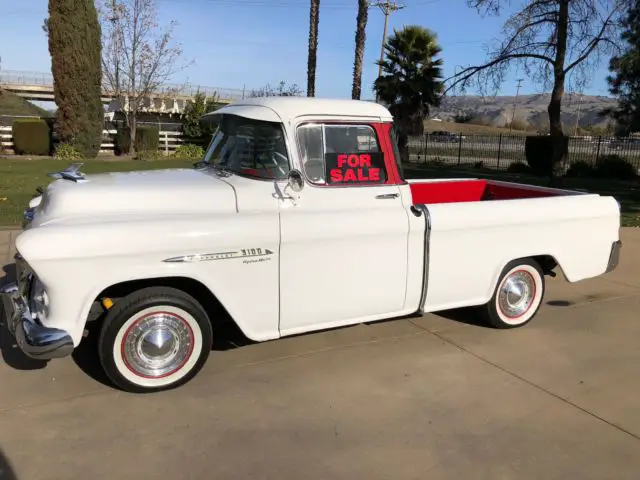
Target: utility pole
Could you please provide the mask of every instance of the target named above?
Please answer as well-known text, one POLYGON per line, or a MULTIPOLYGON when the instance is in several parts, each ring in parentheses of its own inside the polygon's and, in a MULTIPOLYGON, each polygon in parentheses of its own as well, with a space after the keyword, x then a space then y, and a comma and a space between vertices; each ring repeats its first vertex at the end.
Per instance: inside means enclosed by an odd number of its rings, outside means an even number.
POLYGON ((579 122, 583 98, 583 94, 581 92, 580 96, 577 113, 575 126, 574 131, 574 136, 577 136, 577 131, 579 127, 579 122))
POLYGON ((520 78, 521 79, 517 79, 517 89, 513 107, 512 120, 510 123, 510 127, 509 131, 511 132, 513 127, 513 123, 515 119, 515 114, 516 112, 519 93, 521 86, 521 84, 524 79, 520 78))
MULTIPOLYGON (((388 28, 388 21, 390 14, 406 7, 404 5, 400 5, 394 0, 386 0, 384 1, 379 1, 371 3, 370 2, 370 6, 375 7, 379 7, 385 16, 383 34, 381 46, 380 63, 382 63, 384 56, 384 47, 386 40, 388 28)), ((379 78, 382 74, 382 67, 383 66, 379 65, 378 74, 379 78)))

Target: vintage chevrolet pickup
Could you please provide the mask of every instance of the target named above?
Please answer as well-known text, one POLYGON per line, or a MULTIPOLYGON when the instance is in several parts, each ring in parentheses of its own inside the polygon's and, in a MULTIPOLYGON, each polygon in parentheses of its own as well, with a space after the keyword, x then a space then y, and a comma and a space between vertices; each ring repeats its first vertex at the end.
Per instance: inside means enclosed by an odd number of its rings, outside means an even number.
POLYGON ((526 325, 540 309, 545 289, 545 275, 555 275, 556 266, 570 283, 607 273, 618 265, 620 206, 614 197, 480 179, 404 180, 390 112, 379 104, 361 101, 283 97, 244 100, 221 108, 203 117, 217 128, 203 159, 192 169, 84 175, 76 164, 52 176, 58 178, 33 199, 25 212, 26 224, 16 239, 17 282, 1 288, 8 327, 22 350, 32 358, 51 359, 67 356, 81 343, 90 322, 99 328, 97 355, 107 375, 117 387, 133 393, 173 389, 193 378, 207 360, 220 321, 232 320, 249 339, 260 341, 340 326, 463 307, 475 307, 494 328, 511 328, 526 325))

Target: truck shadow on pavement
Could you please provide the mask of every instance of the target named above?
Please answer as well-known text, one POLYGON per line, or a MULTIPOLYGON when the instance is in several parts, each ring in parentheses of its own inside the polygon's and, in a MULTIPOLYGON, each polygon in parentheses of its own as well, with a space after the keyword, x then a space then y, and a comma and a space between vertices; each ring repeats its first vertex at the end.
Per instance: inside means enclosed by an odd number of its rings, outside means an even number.
POLYGON ((18 477, 15 472, 10 462, 5 455, 1 447, 0 449, 0 480, 18 480, 18 477))
POLYGON ((439 317, 459 323, 484 328, 489 328, 487 324, 477 310, 473 308, 461 308, 457 309, 434 312, 432 313, 439 317))
MULTIPOLYGON (((9 332, 7 328, 7 319, 5 319, 4 309, 0 305, 0 349, 4 362, 9 366, 18 370, 37 370, 46 367, 48 361, 37 360, 27 357, 17 346, 14 338, 9 332)), ((10 264, 2 267, 3 275, 0 279, 0 287, 7 283, 15 281, 16 272, 15 269, 15 264, 10 264)), ((0 480, 5 478, 0 475, 0 480)))

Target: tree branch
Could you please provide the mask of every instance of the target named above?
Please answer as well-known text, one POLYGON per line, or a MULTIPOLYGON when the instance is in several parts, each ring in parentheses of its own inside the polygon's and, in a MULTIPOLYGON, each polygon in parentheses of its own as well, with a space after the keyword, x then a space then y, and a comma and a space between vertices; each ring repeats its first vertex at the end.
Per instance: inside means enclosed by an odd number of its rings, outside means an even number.
POLYGON ((604 40, 603 36, 607 29, 611 24, 611 20, 616 12, 620 9, 621 3, 619 3, 610 13, 606 19, 603 23, 601 28, 597 35, 595 36, 580 56, 576 60, 571 63, 564 69, 564 73, 566 74, 578 65, 588 58, 589 55, 593 52, 600 42, 604 40))
POLYGON ((445 83, 452 79, 457 78, 451 85, 444 90, 443 94, 445 94, 456 86, 467 81, 476 74, 482 71, 506 62, 516 59, 524 59, 528 58, 543 61, 553 65, 554 63, 553 59, 543 55, 532 53, 515 53, 501 56, 485 64, 478 66, 468 67, 456 74, 444 80, 445 83))

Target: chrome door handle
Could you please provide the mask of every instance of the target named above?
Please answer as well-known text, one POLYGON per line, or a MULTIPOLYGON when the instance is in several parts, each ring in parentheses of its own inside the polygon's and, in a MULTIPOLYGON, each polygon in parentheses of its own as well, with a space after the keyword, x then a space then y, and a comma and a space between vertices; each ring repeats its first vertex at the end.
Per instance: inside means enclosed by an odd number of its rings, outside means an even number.
POLYGON ((388 194, 381 194, 376 196, 375 198, 378 199, 391 199, 396 198, 400 195, 397 193, 390 193, 388 194))

